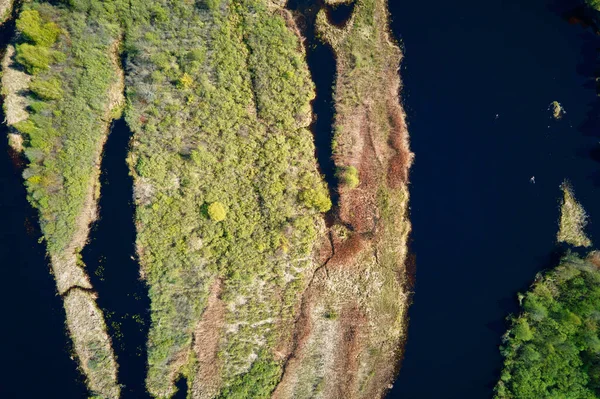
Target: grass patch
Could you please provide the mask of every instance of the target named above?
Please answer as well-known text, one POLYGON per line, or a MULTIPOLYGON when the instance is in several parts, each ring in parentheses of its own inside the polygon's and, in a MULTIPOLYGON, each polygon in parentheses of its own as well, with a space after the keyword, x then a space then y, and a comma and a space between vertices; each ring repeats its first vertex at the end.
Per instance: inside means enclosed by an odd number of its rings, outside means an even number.
POLYGON ((575 198, 572 188, 568 182, 563 182, 561 185, 563 196, 561 204, 561 215, 559 221, 559 230, 557 234, 557 241, 566 243, 578 247, 590 247, 592 243, 585 233, 584 229, 587 224, 588 216, 584 209, 575 198))

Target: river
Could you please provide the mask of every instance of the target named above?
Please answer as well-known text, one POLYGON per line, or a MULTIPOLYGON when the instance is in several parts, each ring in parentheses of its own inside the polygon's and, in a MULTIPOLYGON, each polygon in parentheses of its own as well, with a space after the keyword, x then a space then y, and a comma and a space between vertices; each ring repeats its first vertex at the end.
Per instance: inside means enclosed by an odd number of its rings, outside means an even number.
MULTIPOLYGON (((406 51, 401 71, 404 87, 402 95, 410 126, 411 146, 417 157, 411 175, 412 250, 416 256, 416 282, 405 354, 399 376, 388 398, 416 399, 441 398, 479 399, 491 397, 502 363, 498 349, 508 313, 517 311, 516 293, 525 290, 538 272, 555 264, 560 249, 555 245, 558 211, 559 185, 566 177, 572 182, 576 195, 592 217, 588 232, 600 244, 600 123, 600 109, 593 80, 599 42, 589 29, 567 23, 561 6, 544 0, 434 1, 427 2, 390 0, 391 29, 406 51), (548 106, 556 99, 568 112, 560 121, 552 120, 548 106)), ((0 140, 1 233, 0 260, 4 272, 0 303, 4 326, 0 338, 4 345, 4 365, 0 378, 0 397, 86 397, 86 391, 76 365, 70 357, 62 307, 44 253, 34 211, 28 205, 15 155, 9 152, 5 140, 0 140)), ((107 143, 103 162, 101 216, 91 232, 91 242, 83 253, 99 293, 98 303, 109 315, 110 330, 121 367, 119 375, 125 397, 143 397, 148 300, 145 286, 138 280, 138 266, 134 252, 135 235, 131 199, 131 181, 124 161, 130 132, 122 122, 116 123, 107 143)), ((331 86, 335 64, 329 48, 312 42, 308 60, 317 85, 317 99, 313 106, 318 116, 313 130, 324 132, 316 138, 321 169, 333 187, 335 183, 331 161, 331 86)), ((0 37, 4 49, 8 27, 0 37)), ((5 125, 0 126, 0 136, 5 137, 5 125)), ((182 379, 180 395, 186 390, 182 379)))
POLYGON ((411 177, 412 250, 416 256, 416 280, 405 354, 397 381, 387 398, 417 399, 490 398, 503 363, 498 348, 506 328, 505 316, 518 310, 517 293, 525 291, 538 272, 555 264, 559 185, 566 177, 572 182, 576 195, 592 218, 588 230, 596 244, 600 244, 600 189, 598 103, 594 78, 599 41, 589 29, 568 23, 563 14, 564 6, 544 0, 503 0, 411 1, 389 0, 393 33, 403 44, 405 57, 401 70, 404 87, 402 95, 408 117, 411 145, 416 157, 411 177), (559 121, 552 120, 548 105, 556 99, 568 113, 559 121))

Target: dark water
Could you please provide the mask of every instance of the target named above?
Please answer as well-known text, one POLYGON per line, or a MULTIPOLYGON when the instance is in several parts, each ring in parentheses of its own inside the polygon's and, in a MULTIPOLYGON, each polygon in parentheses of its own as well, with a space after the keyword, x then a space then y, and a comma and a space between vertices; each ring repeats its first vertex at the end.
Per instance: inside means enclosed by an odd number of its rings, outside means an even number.
POLYGON ((176 381, 175 386, 177 390, 175 394, 172 397, 172 399, 185 399, 187 398, 188 388, 187 380, 183 377, 181 377, 176 381))
POLYGON ((349 3, 344 3, 338 4, 334 6, 328 6, 327 11, 328 21, 332 24, 338 27, 344 27, 347 23, 351 16, 355 6, 354 2, 349 3))
POLYGON ((405 86, 403 94, 416 161, 411 176, 412 249, 416 255, 416 279, 414 302, 409 312, 410 320, 405 357, 399 377, 388 398, 416 399, 441 398, 479 399, 491 397, 502 363, 498 347, 506 327, 505 316, 517 310, 516 294, 526 289, 540 270, 554 265, 560 181, 567 178, 572 182, 576 195, 591 216, 590 237, 600 245, 600 140, 599 109, 594 78, 599 42, 590 29, 568 23, 562 14, 564 7, 541 0, 504 0, 410 1, 390 0, 393 33, 402 41, 406 51, 401 73, 405 86), (547 106, 554 100, 561 102, 567 113, 561 121, 552 120, 547 106))
MULTIPOLYGON (((312 103, 313 121, 310 128, 314 136, 316 151, 316 157, 319 165, 319 169, 328 185, 331 199, 335 210, 339 196, 337 192, 338 180, 335 174, 335 167, 332 156, 333 152, 332 143, 334 133, 332 128, 335 114, 334 110, 333 97, 336 69, 336 62, 333 50, 330 46, 317 38, 315 28, 316 16, 319 10, 325 6, 321 0, 289 0, 286 7, 293 12, 296 22, 305 38, 306 59, 315 88, 316 96, 312 103)), ((335 15, 336 21, 341 23, 350 16, 347 7, 339 6, 340 13, 335 15)), ((334 18, 332 8, 328 8, 330 19, 334 18)))
POLYGON ((104 312, 119 366, 118 380, 123 386, 121 398, 148 398, 145 388, 145 382, 147 359, 146 345, 149 322, 149 309, 150 305, 146 285, 140 280, 139 267, 135 250, 135 241, 136 235, 134 219, 133 184, 126 161, 131 133, 124 120, 120 119, 114 122, 104 148, 101 169, 101 195, 99 203, 99 220, 93 224, 90 236, 90 241, 82 252, 83 260, 91 274, 93 286, 98 293, 98 304, 104 312))
MULTIPOLYGON (((8 147, 6 126, 0 97, 0 266, 2 273, 0 292, 0 312, 2 319, 0 331, 2 362, 0 369, 0 398, 87 398, 86 389, 76 364, 70 357, 71 344, 66 332, 64 311, 45 254, 45 245, 37 241, 41 235, 36 213, 26 200, 26 194, 21 175, 22 159, 8 147)), ((8 21, 0 29, 0 57, 4 56, 4 50, 14 31, 14 21, 8 21)))

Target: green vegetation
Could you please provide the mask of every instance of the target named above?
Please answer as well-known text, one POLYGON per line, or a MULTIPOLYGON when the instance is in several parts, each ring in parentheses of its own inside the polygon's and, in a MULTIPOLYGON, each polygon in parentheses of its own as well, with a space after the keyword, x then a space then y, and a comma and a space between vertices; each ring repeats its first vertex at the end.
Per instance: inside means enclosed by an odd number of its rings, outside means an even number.
POLYGON ((357 168, 353 166, 349 166, 347 167, 342 167, 338 168, 336 175, 341 182, 348 187, 352 189, 357 187, 360 183, 359 178, 359 174, 357 168))
POLYGON ((502 350, 505 360, 501 378, 496 388, 496 399, 512 398, 527 399, 552 398, 570 399, 599 398, 600 394, 600 316, 600 273, 597 254, 592 252, 587 259, 582 259, 573 254, 567 255, 557 268, 547 273, 534 284, 522 300, 522 314, 512 318, 512 327, 505 335, 502 350))
POLYGON ((147 387, 154 396, 170 396, 173 392, 173 381, 178 373, 185 373, 193 393, 216 383, 223 397, 264 397, 273 389, 281 373, 282 359, 274 357, 275 348, 290 339, 297 301, 315 265, 312 254, 322 224, 320 214, 332 206, 315 164, 313 138, 307 127, 311 120, 310 103, 314 94, 300 40, 286 24, 285 11, 264 0, 192 2, 140 1, 132 1, 133 12, 125 45, 128 65, 126 118, 134 133, 130 163, 135 177, 137 205, 138 247, 151 299, 151 329, 149 333, 147 387), (216 277, 222 280, 223 317, 226 328, 219 330, 218 360, 212 370, 200 369, 194 348, 206 349, 202 336, 194 333, 206 307, 209 287, 216 277))
POLYGON ((592 245, 591 241, 586 235, 584 230, 587 223, 587 215, 583 207, 576 200, 569 182, 563 182, 561 186, 563 193, 563 198, 561 204, 561 214, 559 224, 559 230, 557 234, 557 241, 566 243, 575 246, 584 247, 588 247, 592 245))
POLYGON ((106 113, 109 108, 109 92, 118 80, 114 65, 110 58, 111 46, 119 39, 119 27, 99 13, 76 12, 62 7, 40 2, 27 2, 16 23, 20 33, 16 59, 33 77, 30 87, 30 114, 28 119, 15 126, 24 138, 25 153, 29 161, 28 168, 24 173, 31 203, 39 210, 42 229, 50 254, 58 254, 66 248, 77 230, 76 225, 85 205, 95 178, 96 164, 107 129, 106 113))
POLYGON ((219 202, 214 202, 208 206, 208 213, 211 220, 218 222, 225 220, 226 216, 226 210, 223 204, 219 202))
POLYGON ((596 10, 600 11, 600 0, 586 0, 586 3, 591 7, 596 10))

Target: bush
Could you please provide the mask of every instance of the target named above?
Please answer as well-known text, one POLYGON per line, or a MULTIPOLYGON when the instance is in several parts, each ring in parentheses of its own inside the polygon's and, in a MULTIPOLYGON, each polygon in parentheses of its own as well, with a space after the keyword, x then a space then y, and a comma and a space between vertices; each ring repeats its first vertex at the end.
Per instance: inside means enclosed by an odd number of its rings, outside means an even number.
POLYGON ((26 43, 24 43, 16 46, 16 61, 23 65, 29 74, 36 74, 48 69, 50 65, 54 60, 53 53, 51 49, 40 46, 33 45, 26 43))
POLYGON ((56 77, 48 80, 36 79, 32 81, 29 87, 32 92, 38 97, 43 100, 58 100, 62 98, 63 94, 60 81, 56 77))
POLYGON ((27 40, 35 44, 45 47, 50 47, 56 42, 61 31, 57 24, 53 22, 48 22, 44 23, 38 11, 36 10, 25 10, 20 14, 19 18, 16 22, 16 27, 23 35, 27 40))
POLYGON ((600 0, 586 0, 586 3, 594 9, 600 11, 600 0))
POLYGON ((214 202, 208 206, 208 214, 211 220, 218 222, 222 221, 226 219, 226 210, 223 204, 219 202, 214 202))
POLYGON ((357 168, 353 166, 349 166, 345 167, 339 167, 336 174, 338 178, 343 184, 352 189, 356 188, 360 183, 359 178, 359 174, 357 168))
POLYGON ((331 209, 332 203, 325 189, 324 188, 318 189, 311 188, 303 191, 300 194, 300 200, 309 207, 314 208, 323 213, 328 211, 331 209))

